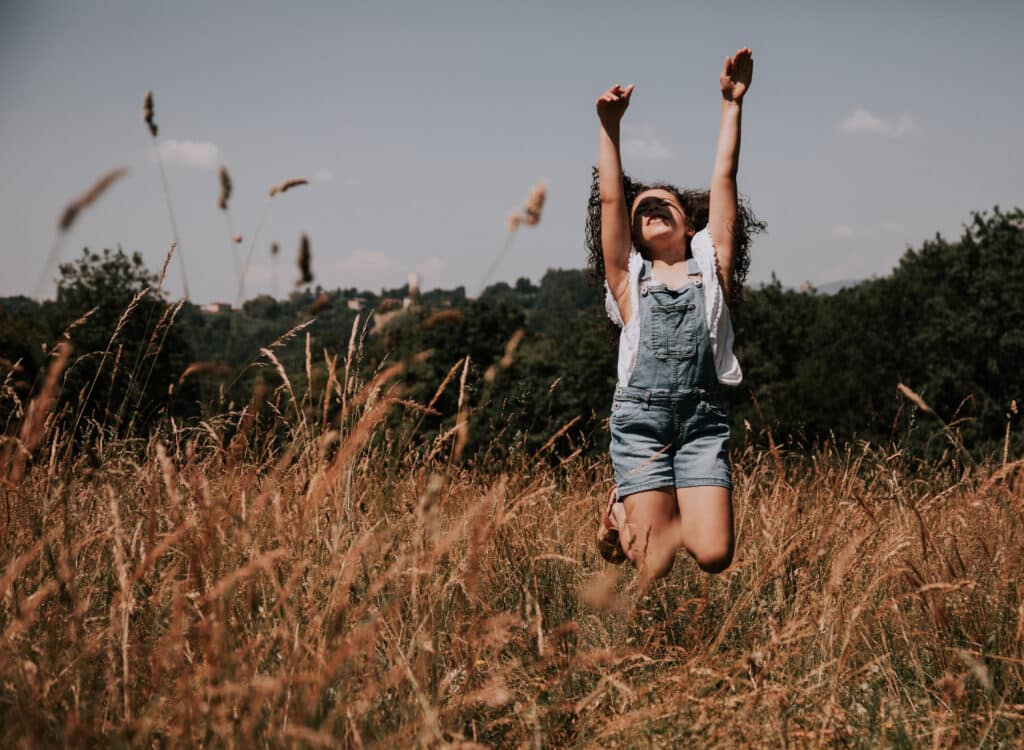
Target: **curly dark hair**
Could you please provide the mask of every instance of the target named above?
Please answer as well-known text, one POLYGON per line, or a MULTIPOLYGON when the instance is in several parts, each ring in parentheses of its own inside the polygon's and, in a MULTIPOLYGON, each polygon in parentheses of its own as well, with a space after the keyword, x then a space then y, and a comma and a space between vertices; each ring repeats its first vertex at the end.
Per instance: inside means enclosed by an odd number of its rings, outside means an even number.
MULTIPOLYGON (((766 223, 758 220, 744 199, 740 198, 738 202, 736 223, 734 227, 735 246, 728 303, 733 307, 740 302, 744 283, 747 277, 750 263, 749 252, 752 236, 766 230, 766 223)), ((647 190, 662 189, 670 192, 676 196, 695 231, 699 231, 706 227, 709 216, 709 198, 711 193, 707 190, 682 189, 667 183, 643 183, 632 179, 623 172, 623 188, 627 207, 631 206, 637 195, 647 190)), ((601 202, 599 186, 599 169, 593 166, 591 190, 588 205, 585 242, 588 252, 587 267, 595 284, 601 284, 605 278, 604 260, 601 239, 601 202)), ((645 258, 646 252, 636 236, 634 227, 633 243, 645 258)))

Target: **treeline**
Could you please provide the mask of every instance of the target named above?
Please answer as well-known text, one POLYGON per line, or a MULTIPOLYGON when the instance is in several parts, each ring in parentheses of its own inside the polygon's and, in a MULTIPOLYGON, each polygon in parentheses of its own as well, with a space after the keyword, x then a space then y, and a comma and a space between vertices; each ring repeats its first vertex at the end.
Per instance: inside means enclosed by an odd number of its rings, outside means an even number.
MULTIPOLYGON (((275 342, 272 352, 298 387, 320 394, 329 381, 324 351, 343 365, 352 345, 351 369, 364 381, 389 363, 407 362, 402 380, 407 401, 430 406, 409 419, 395 413, 389 429, 392 437, 405 435, 410 451, 428 450, 433 437, 454 429, 460 400, 470 425, 466 455, 480 460, 522 451, 541 460, 558 460, 576 451, 599 453, 607 450, 607 419, 615 378, 618 331, 605 316, 601 291, 581 270, 551 270, 535 285, 527 279, 492 285, 474 300, 461 288, 420 293, 405 286, 376 294, 354 289, 302 289, 281 300, 261 295, 236 310, 209 312, 193 305, 168 301, 137 254, 85 251, 77 261, 61 266, 56 300, 38 303, 23 297, 0 299, 0 414, 10 435, 45 366, 48 347, 63 336, 73 343, 76 358, 66 374, 59 414, 84 441, 111 434, 144 435, 171 418, 182 424, 239 410, 261 382, 272 388, 281 384, 279 370, 261 349, 275 342)), ((1024 449, 1016 405, 1022 403, 1024 352, 1024 214, 1018 209, 1005 214, 998 209, 974 215, 957 242, 937 237, 906 253, 893 273, 829 294, 784 289, 778 281, 746 291, 744 303, 732 312, 745 382, 728 393, 736 442, 770 440, 797 449, 827 440, 893 443, 920 452, 969 451, 976 456, 1024 449), (932 411, 928 414, 896 390, 900 382, 918 394, 932 411)))

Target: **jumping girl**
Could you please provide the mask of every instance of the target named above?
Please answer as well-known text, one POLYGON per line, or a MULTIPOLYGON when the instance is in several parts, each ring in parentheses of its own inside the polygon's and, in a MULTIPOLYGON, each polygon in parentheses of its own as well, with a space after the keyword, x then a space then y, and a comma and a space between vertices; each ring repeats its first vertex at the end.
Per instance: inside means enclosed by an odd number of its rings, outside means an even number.
POLYGON ((732 350, 733 332, 727 303, 737 301, 748 270, 750 235, 765 228, 738 199, 737 180, 742 101, 752 79, 752 51, 746 47, 726 59, 720 77, 722 100, 719 139, 709 191, 681 190, 670 184, 641 184, 623 175, 620 154, 620 122, 635 87, 614 85, 596 100, 600 125, 599 157, 589 200, 587 238, 589 269, 605 283, 607 315, 621 328, 617 382, 610 419, 612 461, 615 480, 599 525, 598 544, 604 558, 617 563, 629 558, 647 580, 668 574, 678 548, 685 548, 705 572, 720 572, 730 565, 734 547, 728 417, 718 387, 737 385, 743 376, 732 350))

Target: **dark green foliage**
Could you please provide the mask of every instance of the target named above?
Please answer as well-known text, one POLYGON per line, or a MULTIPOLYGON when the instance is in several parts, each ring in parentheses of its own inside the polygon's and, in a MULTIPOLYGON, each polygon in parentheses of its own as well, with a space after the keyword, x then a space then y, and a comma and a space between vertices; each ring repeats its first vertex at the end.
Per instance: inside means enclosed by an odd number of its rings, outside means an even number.
MULTIPOLYGON (((256 379, 278 382, 275 369, 256 365, 261 349, 297 325, 315 318, 314 324, 274 351, 301 391, 305 386, 305 335, 310 335, 314 393, 327 380, 322 351, 344 355, 357 314, 361 341, 354 367, 364 381, 380 368, 430 350, 430 357, 411 365, 402 377, 407 399, 426 405, 455 363, 470 356, 465 399, 472 415, 467 457, 486 449, 488 457, 554 461, 578 449, 598 455, 608 450, 607 415, 615 380, 618 330, 605 317, 602 293, 581 270, 549 270, 536 286, 528 279, 490 285, 476 300, 467 300, 464 288, 422 292, 419 305, 402 308, 408 285, 374 294, 351 289, 294 291, 287 300, 260 295, 233 312, 208 313, 186 304, 155 357, 145 349, 167 302, 152 292, 141 300, 112 344, 110 338, 135 292, 155 282, 138 257, 105 251, 102 256, 86 252, 77 263, 63 266, 57 301, 41 305, 22 297, 0 300, 0 357, 22 368, 8 379, 23 400, 43 361, 43 343, 52 343, 65 327, 95 305, 100 309, 71 335, 78 355, 89 354, 69 371, 64 397, 82 411, 85 420, 109 427, 120 425, 128 412, 145 429, 166 410, 185 417, 203 404, 211 409, 246 403, 256 379), (220 381, 199 375, 179 385, 175 381, 190 361, 221 362, 235 375, 220 381), (506 345, 522 329, 515 355, 503 363, 506 345), (120 346, 119 377, 110 379, 120 346), (571 426, 549 446, 550 437, 570 422, 571 426)), ((974 215, 958 242, 937 237, 906 253, 891 275, 861 282, 829 295, 784 289, 777 279, 745 294, 745 302, 732 312, 744 383, 729 392, 736 438, 762 440, 769 430, 777 443, 803 448, 824 440, 863 439, 878 443, 898 442, 916 451, 937 454, 953 448, 939 422, 898 395, 898 382, 917 391, 976 454, 1001 451, 1009 422, 1011 453, 1024 451, 1024 436, 1009 405, 1024 406, 1024 214, 1018 209, 1006 214, 997 209, 974 215)), ((406 447, 429 449, 430 440, 455 425, 461 370, 437 397, 434 413, 412 421, 394 413, 390 428, 404 432, 406 447)))
POLYGON ((47 334, 39 344, 50 343, 66 335, 73 346, 74 358, 64 377, 61 400, 80 435, 88 436, 99 430, 120 434, 132 430, 144 433, 169 409, 180 418, 193 414, 198 394, 187 385, 170 397, 171 386, 193 358, 181 324, 156 330, 160 320, 169 321, 168 304, 137 252, 129 256, 119 249, 98 254, 85 249, 77 261, 60 265, 56 301, 43 303, 41 314, 47 334), (150 291, 139 298, 143 289, 150 291))

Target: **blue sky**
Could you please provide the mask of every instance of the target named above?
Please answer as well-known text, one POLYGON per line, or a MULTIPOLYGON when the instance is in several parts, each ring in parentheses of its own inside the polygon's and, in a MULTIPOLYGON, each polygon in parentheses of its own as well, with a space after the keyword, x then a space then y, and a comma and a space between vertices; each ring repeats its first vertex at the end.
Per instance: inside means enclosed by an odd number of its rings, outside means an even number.
MULTIPOLYGON (((712 165, 719 111, 718 74, 726 55, 745 45, 754 51, 754 80, 745 104, 739 188, 770 229, 753 248, 751 282, 777 275, 787 285, 886 274, 906 249, 939 233, 955 239, 973 210, 1022 205, 1024 101, 1019 91, 1024 4, 1017 2, 794 3, 412 2, 272 3, 6 2, 0 7, 0 222, 3 227, 0 294, 32 293, 54 239, 60 210, 110 167, 128 166, 130 173, 78 219, 60 250, 65 261, 86 247, 137 250, 158 270, 172 237, 151 138, 141 120, 142 95, 151 88, 193 300, 235 299, 232 247, 224 215, 216 207, 218 165, 227 164, 235 184, 230 216, 246 250, 267 203, 268 187, 289 177, 307 177, 312 184, 275 198, 255 248, 248 292, 288 291, 297 276, 293 258, 302 231, 311 237, 317 281, 327 288, 399 286, 416 270, 427 287, 465 285, 472 294, 505 239, 506 218, 543 178, 549 193, 540 225, 520 228, 494 279, 540 278, 547 268, 583 267, 585 207, 598 138, 594 101, 611 83, 637 84, 624 124, 624 169, 633 176, 706 186, 712 165), (283 247, 276 269, 268 253, 272 240, 283 247)), ((173 266, 167 278, 172 296, 182 293, 179 271, 173 266)))

